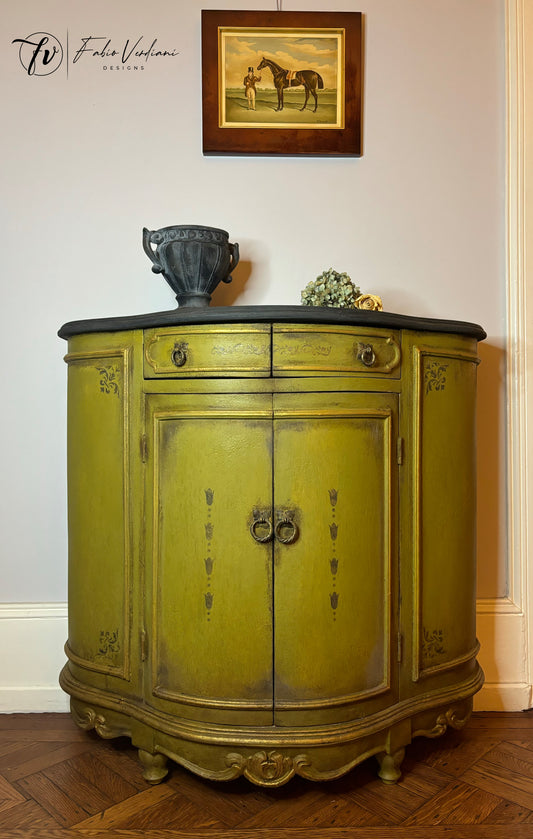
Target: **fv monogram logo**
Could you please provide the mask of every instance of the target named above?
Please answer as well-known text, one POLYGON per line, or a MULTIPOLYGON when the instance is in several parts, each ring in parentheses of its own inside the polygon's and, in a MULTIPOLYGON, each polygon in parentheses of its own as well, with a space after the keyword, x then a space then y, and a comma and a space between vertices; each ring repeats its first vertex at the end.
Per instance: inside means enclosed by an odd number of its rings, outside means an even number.
POLYGON ((19 54, 20 61, 28 75, 46 76, 51 74, 59 68, 63 60, 63 48, 59 40, 51 34, 43 32, 36 32, 24 38, 14 39, 12 43, 20 43, 19 54))

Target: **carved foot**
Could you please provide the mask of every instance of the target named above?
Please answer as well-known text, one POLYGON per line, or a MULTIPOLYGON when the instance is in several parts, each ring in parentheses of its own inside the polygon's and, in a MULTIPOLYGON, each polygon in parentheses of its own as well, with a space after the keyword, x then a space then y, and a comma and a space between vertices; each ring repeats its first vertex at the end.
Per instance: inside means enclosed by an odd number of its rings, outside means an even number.
POLYGON ((376 756, 380 766, 380 770, 378 774, 382 781, 387 784, 394 784, 400 779, 401 775, 400 767, 404 757, 405 752, 405 748, 401 748, 392 754, 388 754, 387 752, 382 752, 376 756))
POLYGON ((144 750, 138 749, 139 759, 144 768, 143 777, 146 781, 152 784, 160 783, 164 779, 168 773, 166 756, 161 754, 153 754, 144 750))

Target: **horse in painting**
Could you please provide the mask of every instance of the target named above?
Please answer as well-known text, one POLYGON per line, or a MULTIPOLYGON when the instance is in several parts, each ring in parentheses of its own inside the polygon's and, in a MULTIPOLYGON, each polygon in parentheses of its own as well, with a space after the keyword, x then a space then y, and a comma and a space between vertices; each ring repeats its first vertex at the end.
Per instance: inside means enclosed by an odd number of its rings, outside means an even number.
POLYGON ((292 72, 282 67, 270 59, 263 57, 257 68, 258 71, 268 67, 272 73, 273 82, 277 92, 278 104, 276 111, 282 110, 284 105, 283 96, 284 90, 289 87, 303 86, 305 91, 305 100, 303 106, 298 110, 302 111, 306 108, 310 93, 314 97, 315 103, 313 112, 317 112, 318 100, 316 91, 324 88, 324 84, 321 75, 317 72, 309 69, 292 72))

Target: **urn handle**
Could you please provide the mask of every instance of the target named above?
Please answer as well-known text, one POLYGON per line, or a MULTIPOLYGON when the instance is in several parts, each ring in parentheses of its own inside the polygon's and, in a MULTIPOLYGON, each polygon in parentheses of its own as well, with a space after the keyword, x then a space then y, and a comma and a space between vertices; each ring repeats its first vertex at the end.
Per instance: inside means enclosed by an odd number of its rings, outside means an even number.
POLYGON ((162 273, 163 269, 159 262, 156 251, 153 250, 152 246, 152 236, 158 232, 154 231, 150 231, 146 228, 143 228, 143 249, 153 264, 151 269, 155 273, 162 273))
POLYGON ((225 283, 229 283, 233 280, 231 274, 237 265, 239 261, 240 256, 239 251, 239 247, 238 243, 228 243, 230 254, 230 265, 228 271, 228 276, 223 280, 225 283))

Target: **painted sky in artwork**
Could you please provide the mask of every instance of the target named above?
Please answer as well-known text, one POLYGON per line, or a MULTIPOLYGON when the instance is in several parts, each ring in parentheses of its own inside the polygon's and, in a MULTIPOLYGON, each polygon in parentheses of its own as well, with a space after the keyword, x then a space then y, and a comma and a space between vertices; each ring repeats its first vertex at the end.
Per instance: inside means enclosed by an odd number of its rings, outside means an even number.
MULTIPOLYGON (((253 66, 255 71, 263 56, 270 58, 285 69, 296 70, 310 69, 319 72, 323 79, 325 88, 337 88, 337 66, 340 41, 336 36, 296 36, 247 32, 242 35, 227 34, 223 38, 225 58, 225 83, 227 87, 241 87, 249 66, 253 66)), ((261 72, 262 81, 258 86, 272 87, 272 74, 266 69, 261 72)))

